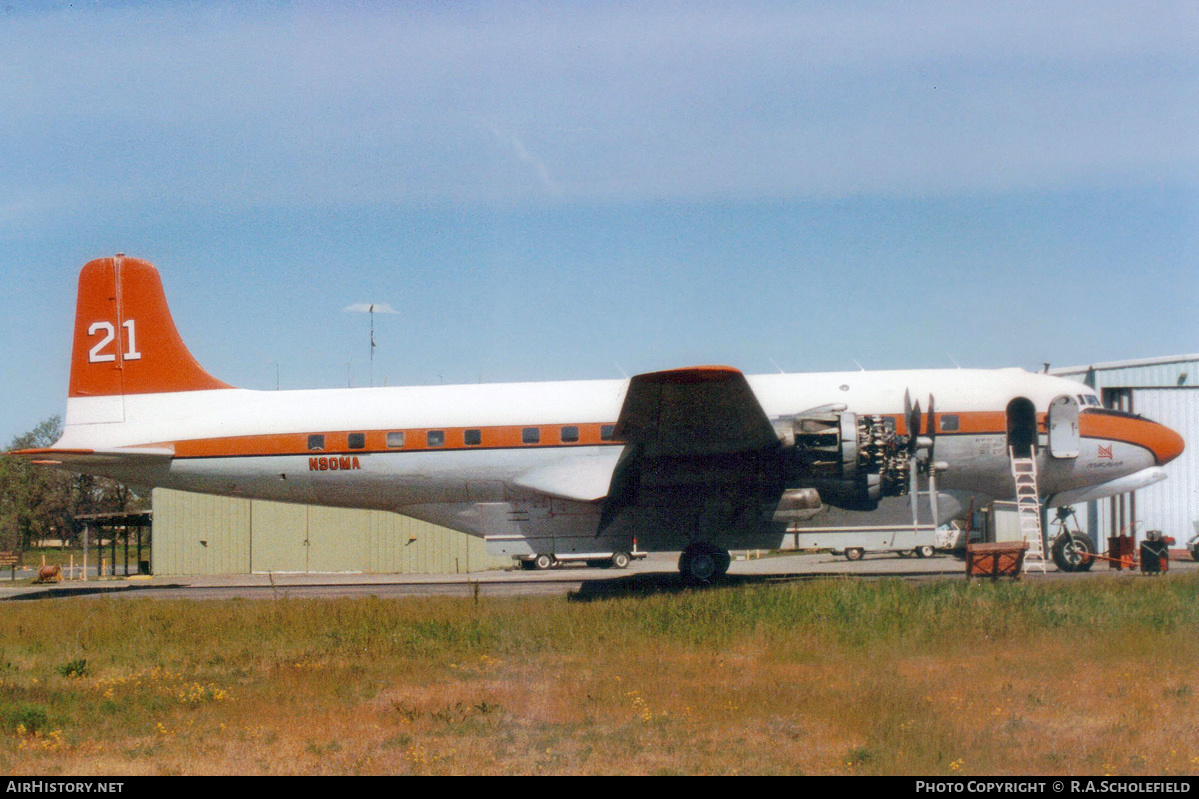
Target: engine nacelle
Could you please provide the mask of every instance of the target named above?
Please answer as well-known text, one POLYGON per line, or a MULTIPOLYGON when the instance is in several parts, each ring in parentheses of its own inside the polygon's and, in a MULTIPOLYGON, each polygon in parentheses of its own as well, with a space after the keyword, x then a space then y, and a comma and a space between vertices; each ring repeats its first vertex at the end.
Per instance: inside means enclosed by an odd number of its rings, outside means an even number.
POLYGON ((907 439, 895 433, 893 420, 880 416, 863 416, 847 411, 844 405, 832 405, 814 409, 776 421, 775 426, 783 446, 787 487, 813 487, 825 503, 841 508, 855 510, 872 510, 882 497, 900 495, 907 492, 907 439))

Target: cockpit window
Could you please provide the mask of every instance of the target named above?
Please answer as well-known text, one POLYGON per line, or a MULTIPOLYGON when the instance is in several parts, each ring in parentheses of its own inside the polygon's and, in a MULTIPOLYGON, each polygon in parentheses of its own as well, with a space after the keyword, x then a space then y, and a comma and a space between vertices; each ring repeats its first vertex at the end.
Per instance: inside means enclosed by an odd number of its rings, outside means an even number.
POLYGON ((1138 414, 1113 409, 1103 408, 1096 408, 1087 412, 1103 416, 1107 416, 1132 419, 1142 419, 1143 417, 1138 414))

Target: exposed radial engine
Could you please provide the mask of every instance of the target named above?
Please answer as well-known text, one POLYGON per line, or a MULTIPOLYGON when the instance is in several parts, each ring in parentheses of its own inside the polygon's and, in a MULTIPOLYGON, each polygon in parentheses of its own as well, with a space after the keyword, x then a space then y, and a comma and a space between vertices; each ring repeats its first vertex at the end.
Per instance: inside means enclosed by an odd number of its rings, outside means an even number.
POLYGON ((787 488, 814 488, 824 503, 850 510, 874 510, 881 498, 905 495, 909 489, 907 476, 912 455, 908 437, 896 434, 893 419, 876 415, 866 416, 847 411, 843 405, 821 407, 775 421, 775 428, 782 442, 784 470, 787 488))

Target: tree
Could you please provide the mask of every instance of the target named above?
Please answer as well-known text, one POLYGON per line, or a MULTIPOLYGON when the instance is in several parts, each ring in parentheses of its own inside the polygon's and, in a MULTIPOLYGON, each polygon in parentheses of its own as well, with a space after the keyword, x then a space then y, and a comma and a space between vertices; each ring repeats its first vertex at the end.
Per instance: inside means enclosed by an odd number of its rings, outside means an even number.
MULTIPOLYGON (((36 465, 14 458, 0 458, 0 548, 7 550, 30 548, 34 541, 46 538, 75 540, 81 529, 75 518, 83 514, 130 511, 144 508, 148 503, 125 486, 107 478, 75 474, 59 469, 36 465)), ((62 432, 62 419, 55 415, 32 430, 13 439, 8 449, 20 449, 48 447, 58 440, 62 432)))

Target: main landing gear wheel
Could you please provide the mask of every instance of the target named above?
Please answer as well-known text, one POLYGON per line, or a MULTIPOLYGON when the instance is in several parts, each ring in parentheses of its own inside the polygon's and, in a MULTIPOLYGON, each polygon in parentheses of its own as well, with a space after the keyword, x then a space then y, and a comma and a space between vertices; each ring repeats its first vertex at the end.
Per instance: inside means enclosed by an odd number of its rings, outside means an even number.
POLYGON ((857 547, 850 547, 845 550, 844 554, 848 561, 857 561, 862 559, 864 554, 864 549, 857 547))
POLYGON ((1093 556, 1096 551, 1095 544, 1089 536, 1084 534, 1074 534, 1072 535, 1062 535, 1055 539, 1051 548, 1052 558, 1059 570, 1066 572, 1081 572, 1090 570, 1094 562, 1093 556))
POLYGON ((630 562, 630 557, 627 553, 621 552, 616 552, 611 556, 610 563, 612 567, 619 569, 627 568, 630 562))
POLYGON ((536 569, 541 570, 546 570, 551 568, 554 564, 555 560, 552 555, 546 554, 539 554, 533 561, 536 569))
POLYGON ((922 558, 931 558, 935 553, 935 548, 930 545, 924 545, 922 546, 916 547, 914 551, 917 557, 922 558))
POLYGON ((707 543, 693 543, 682 551, 679 561, 679 570, 684 576, 693 581, 701 583, 709 583, 722 577, 726 574, 731 563, 731 557, 728 551, 707 543))

